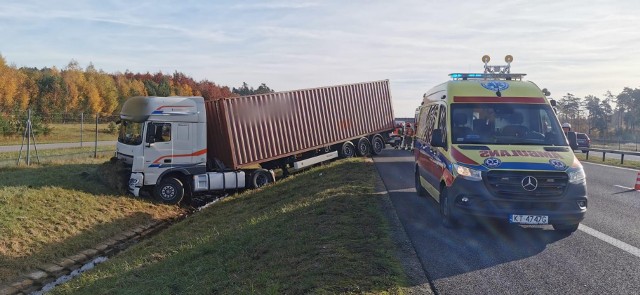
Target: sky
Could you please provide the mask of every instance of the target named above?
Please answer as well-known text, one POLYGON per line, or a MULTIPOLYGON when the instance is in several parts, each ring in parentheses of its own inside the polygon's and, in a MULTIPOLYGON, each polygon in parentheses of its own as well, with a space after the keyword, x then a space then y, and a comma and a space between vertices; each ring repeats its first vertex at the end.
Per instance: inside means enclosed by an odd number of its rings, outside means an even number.
POLYGON ((412 117, 426 90, 449 79, 448 74, 455 72, 481 72, 483 68, 481 57, 486 54, 492 57, 490 64, 504 65, 504 56, 510 53, 514 58, 510 71, 528 74, 525 78, 550 91, 551 97, 560 98, 568 93, 581 97, 588 95, 603 96, 608 90, 617 95, 625 87, 640 88, 640 0, 604 1, 527 0, 523 1, 358 1, 283 0, 271 1, 158 1, 136 0, 64 1, 0 0, 0 54, 10 63, 20 67, 64 67, 74 58, 83 68, 91 64, 107 72, 182 72, 198 80, 206 79, 221 85, 238 88, 244 81, 257 88, 262 82, 277 91, 389 79, 395 117, 412 117))

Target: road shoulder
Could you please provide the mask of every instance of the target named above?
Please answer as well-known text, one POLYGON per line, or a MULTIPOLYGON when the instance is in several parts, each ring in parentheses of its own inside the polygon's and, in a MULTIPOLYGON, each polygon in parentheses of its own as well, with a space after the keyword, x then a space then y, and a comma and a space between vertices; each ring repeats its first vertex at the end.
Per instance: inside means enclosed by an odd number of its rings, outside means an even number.
POLYGON ((418 257, 413 245, 405 231, 396 212, 395 208, 391 201, 386 188, 378 172, 376 172, 376 181, 375 186, 376 194, 381 195, 378 199, 384 215, 388 221, 391 237, 395 247, 394 251, 396 256, 400 261, 409 281, 409 285, 406 289, 408 294, 434 294, 430 282, 418 257))

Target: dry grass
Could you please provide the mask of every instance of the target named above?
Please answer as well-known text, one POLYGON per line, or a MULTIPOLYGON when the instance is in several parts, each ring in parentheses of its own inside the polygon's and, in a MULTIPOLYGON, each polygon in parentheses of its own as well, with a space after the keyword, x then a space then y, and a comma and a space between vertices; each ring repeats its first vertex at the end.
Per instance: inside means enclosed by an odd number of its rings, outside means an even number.
POLYGON ((407 283, 399 263, 395 256, 387 224, 374 191, 375 170, 371 164, 358 159, 337 162, 296 175, 260 190, 251 191, 223 200, 122 253, 76 280, 58 288, 54 293, 105 294, 269 294, 402 293, 407 283))
POLYGON ((114 189, 104 184, 97 169, 106 159, 79 159, 37 166, 14 168, 1 168, 0 191, 0 285, 9 281, 18 275, 39 265, 52 262, 93 246, 123 231, 152 220, 165 219, 175 216, 183 211, 181 208, 156 204, 147 200, 133 198, 117 194, 114 189))

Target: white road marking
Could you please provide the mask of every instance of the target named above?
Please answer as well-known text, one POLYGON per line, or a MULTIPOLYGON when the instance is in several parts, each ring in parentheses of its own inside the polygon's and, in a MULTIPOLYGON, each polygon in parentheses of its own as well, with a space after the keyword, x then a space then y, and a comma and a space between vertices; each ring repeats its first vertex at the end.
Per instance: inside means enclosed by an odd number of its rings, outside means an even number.
POLYGON ((633 188, 627 187, 619 185, 615 185, 613 186, 617 187, 630 190, 636 190, 633 188))
POLYGON ((416 189, 414 188, 407 188, 405 189, 400 189, 392 190, 388 190, 389 193, 404 192, 416 192, 416 189))
POLYGON ((632 171, 637 172, 639 172, 638 169, 633 169, 624 167, 620 167, 609 165, 594 163, 583 161, 579 162, 583 164, 585 164, 601 166, 606 167, 615 168, 619 169, 632 171))
POLYGON ((640 258, 640 249, 631 245, 616 239, 589 227, 583 224, 580 224, 578 229, 607 243, 635 256, 640 258))

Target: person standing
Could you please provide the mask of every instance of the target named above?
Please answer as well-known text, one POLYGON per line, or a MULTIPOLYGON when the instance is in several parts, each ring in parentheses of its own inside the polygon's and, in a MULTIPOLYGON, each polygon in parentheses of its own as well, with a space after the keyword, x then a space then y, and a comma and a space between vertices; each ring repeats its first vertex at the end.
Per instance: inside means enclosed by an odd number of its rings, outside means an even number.
POLYGON ((406 123, 404 132, 404 136, 402 146, 403 149, 407 150, 411 150, 413 146, 413 137, 415 133, 414 129, 410 123, 406 123))

